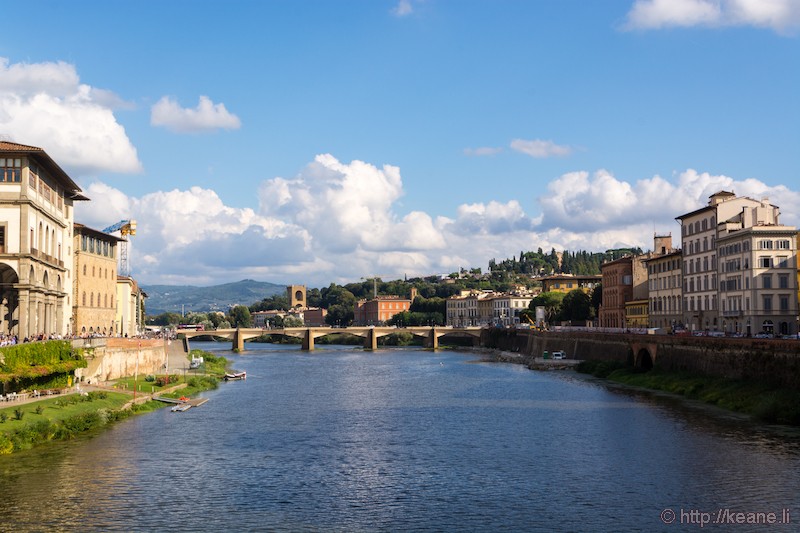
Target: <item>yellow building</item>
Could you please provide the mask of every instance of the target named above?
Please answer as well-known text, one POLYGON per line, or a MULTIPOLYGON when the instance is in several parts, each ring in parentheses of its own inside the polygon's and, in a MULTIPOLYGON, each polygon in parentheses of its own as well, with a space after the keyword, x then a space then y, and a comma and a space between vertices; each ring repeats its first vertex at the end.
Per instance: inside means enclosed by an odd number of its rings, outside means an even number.
POLYGON ((117 244, 121 239, 75 222, 73 235, 74 261, 74 290, 72 315, 75 333, 82 336, 91 335, 113 336, 119 332, 116 324, 117 260, 117 244))
POLYGON ((118 276, 116 283, 117 300, 116 315, 116 329, 119 335, 125 337, 135 336, 143 332, 145 327, 145 301, 147 294, 141 289, 133 278, 126 276, 118 276))
POLYGON ((561 274, 539 278, 543 285, 542 292, 558 292, 567 293, 576 289, 580 289, 589 294, 597 285, 601 283, 602 279, 602 275, 586 275, 582 276, 565 274, 561 274))
POLYGON ((641 300, 632 300, 625 302, 625 326, 628 328, 648 328, 649 318, 648 312, 649 304, 649 299, 643 299, 641 300))

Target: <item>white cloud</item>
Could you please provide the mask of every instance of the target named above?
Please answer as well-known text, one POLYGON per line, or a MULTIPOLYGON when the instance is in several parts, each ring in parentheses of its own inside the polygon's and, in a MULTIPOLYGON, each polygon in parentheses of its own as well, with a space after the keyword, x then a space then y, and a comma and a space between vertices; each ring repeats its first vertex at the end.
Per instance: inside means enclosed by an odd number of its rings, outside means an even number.
POLYGON ((503 147, 480 147, 478 148, 466 148, 463 150, 465 155, 470 156, 489 156, 497 154, 503 151, 503 147))
POLYGON ((0 57, 0 133, 8 136, 16 142, 41 147, 69 173, 80 174, 93 174, 102 172, 136 173, 142 169, 136 150, 128 138, 123 127, 117 121, 112 110, 130 106, 112 92, 81 84, 74 65, 62 62, 49 62, 32 64, 20 63, 11 64, 7 58, 0 57))
POLYGON ((392 14, 398 17, 402 17, 407 16, 413 13, 413 6, 411 0, 398 0, 398 2, 392 10, 392 14))
POLYGON ((511 148, 535 158, 561 157, 569 155, 573 151, 571 147, 563 145, 558 145, 549 140, 539 140, 541 139, 529 140, 515 139, 510 144, 511 148))
POLYGON ((771 29, 779 33, 792 33, 800 27, 800 3, 795 0, 636 0, 627 16, 626 29, 658 29, 668 27, 682 27, 703 26, 712 27, 735 26, 752 26, 771 29))
POLYGON ((400 215, 396 210, 404 189, 399 168, 389 165, 380 167, 361 161, 342 162, 328 153, 317 157, 293 178, 272 178, 261 183, 258 209, 226 207, 215 191, 194 186, 187 190, 158 191, 136 198, 98 181, 88 186, 86 192, 93 201, 77 205, 75 220, 100 230, 122 219, 134 218, 138 223, 137 235, 132 237, 129 251, 132 273, 141 283, 214 284, 248 278, 281 283, 304 283, 313 287, 356 281, 362 277, 378 275, 384 279, 452 272, 460 268, 486 268, 490 259, 505 259, 524 250, 579 250, 596 251, 629 246, 652 247, 653 233, 673 233, 675 245, 679 245, 679 227, 675 217, 706 205, 710 195, 722 189, 759 199, 769 197, 783 209, 781 222, 797 226, 800 193, 783 186, 770 186, 757 179, 737 179, 688 169, 667 179, 657 176, 628 183, 605 170, 567 173, 553 180, 538 201, 541 211, 532 217, 518 200, 460 205, 454 219, 418 211, 400 215))
POLYGON ((178 133, 194 133, 222 129, 238 129, 242 126, 240 119, 235 115, 230 113, 222 103, 215 104, 206 96, 200 96, 197 107, 193 109, 183 108, 175 101, 167 96, 163 96, 151 109, 151 125, 164 127, 171 131, 178 133))

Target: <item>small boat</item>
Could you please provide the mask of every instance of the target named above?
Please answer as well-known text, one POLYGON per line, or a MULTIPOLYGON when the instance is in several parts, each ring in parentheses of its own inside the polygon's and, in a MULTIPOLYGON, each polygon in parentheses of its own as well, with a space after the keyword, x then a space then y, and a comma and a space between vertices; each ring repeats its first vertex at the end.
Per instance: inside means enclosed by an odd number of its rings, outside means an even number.
POLYGON ((183 403, 173 406, 171 409, 172 412, 182 412, 186 411, 192 407, 191 404, 187 403, 183 403))
POLYGON ((242 380, 246 379, 246 373, 247 372, 243 371, 242 372, 230 373, 226 373, 224 377, 225 381, 238 380, 242 380))

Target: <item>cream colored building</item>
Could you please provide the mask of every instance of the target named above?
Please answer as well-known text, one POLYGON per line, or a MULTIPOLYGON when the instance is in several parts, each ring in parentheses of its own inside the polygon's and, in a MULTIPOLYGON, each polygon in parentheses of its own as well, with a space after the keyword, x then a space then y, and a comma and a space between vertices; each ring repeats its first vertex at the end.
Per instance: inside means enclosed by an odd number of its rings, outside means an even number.
POLYGON ((15 335, 20 339, 42 335, 66 335, 74 331, 71 321, 73 282, 72 272, 73 260, 72 228, 73 222, 73 201, 86 200, 77 184, 40 148, 0 140, 0 333, 15 335))
POLYGON ((734 217, 746 207, 758 207, 762 202, 746 197, 736 197, 733 192, 721 191, 710 196, 708 205, 692 212, 676 217, 681 225, 683 264, 683 323, 691 330, 721 331, 720 309, 718 300, 717 239, 718 224, 734 217))
POLYGON ((116 315, 116 330, 118 335, 125 337, 130 337, 135 336, 144 332, 145 324, 145 300, 147 296, 141 289, 133 278, 126 276, 118 276, 116 287, 117 300, 116 315))

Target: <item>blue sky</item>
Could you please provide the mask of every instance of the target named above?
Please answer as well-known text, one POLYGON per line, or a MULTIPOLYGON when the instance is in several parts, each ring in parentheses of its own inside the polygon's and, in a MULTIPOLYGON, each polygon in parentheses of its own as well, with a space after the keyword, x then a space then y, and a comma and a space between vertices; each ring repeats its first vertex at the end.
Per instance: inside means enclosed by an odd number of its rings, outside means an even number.
POLYGON ((82 2, 34 1, 4 5, 5 28, 0 38, 0 136, 44 148, 78 182, 92 201, 76 207, 76 221, 101 229, 121 219, 136 218, 139 228, 130 250, 132 274, 143 283, 212 284, 244 279, 323 286, 380 274, 384 278, 453 272, 539 248, 600 251, 617 246, 651 247, 653 232, 680 234, 674 217, 704 205, 709 194, 724 189, 754 197, 768 197, 781 208, 783 224, 800 224, 800 41, 800 0, 713 0, 501 1, 437 0, 82 2))

